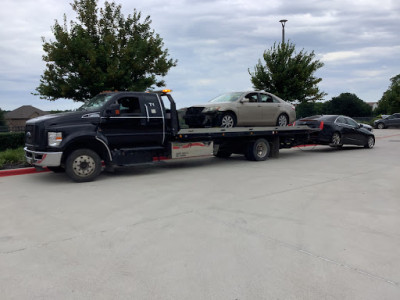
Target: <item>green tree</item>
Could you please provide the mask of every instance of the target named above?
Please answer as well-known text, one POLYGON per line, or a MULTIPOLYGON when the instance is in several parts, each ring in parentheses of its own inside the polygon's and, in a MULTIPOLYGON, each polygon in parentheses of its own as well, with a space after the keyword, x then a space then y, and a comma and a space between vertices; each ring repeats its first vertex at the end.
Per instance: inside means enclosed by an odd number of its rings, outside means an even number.
POLYGON ((390 79, 391 83, 388 89, 384 92, 382 97, 378 102, 378 106, 376 110, 377 115, 381 113, 386 114, 391 114, 395 113, 400 112, 400 74, 399 74, 394 77, 390 79))
POLYGON ((295 54, 295 45, 292 43, 275 43, 273 47, 263 53, 263 57, 265 65, 259 60, 257 65, 254 68, 254 72, 249 72, 254 89, 269 91, 286 100, 291 101, 297 100, 301 102, 320 100, 327 94, 320 91, 317 85, 322 79, 314 76, 315 72, 324 65, 321 61, 315 60, 315 56, 314 52, 308 53, 303 50, 295 54))
POLYGON ((141 13, 134 10, 133 14, 125 18, 121 11, 121 6, 114 3, 105 2, 104 7, 99 9, 97 5, 97 0, 75 0, 70 4, 77 15, 77 21, 71 21, 69 30, 65 14, 63 27, 56 21, 52 29, 56 41, 47 41, 43 38, 43 49, 45 53, 43 59, 46 63, 46 69, 41 77, 40 84, 36 89, 37 93, 42 99, 53 100, 60 98, 66 98, 81 101, 88 99, 105 90, 126 90, 143 91, 150 88, 163 86, 166 84, 161 78, 166 75, 170 68, 176 66, 177 61, 169 58, 168 49, 163 50, 163 39, 150 28, 151 21, 149 15, 141 22, 141 13))
POLYGON ((6 126, 5 117, 4 111, 0 108, 0 126, 6 126))
POLYGON ((322 102, 308 101, 310 102, 303 102, 296 106, 296 114, 297 118, 302 118, 314 115, 319 115, 323 113, 324 111, 324 103, 322 102))
POLYGON ((328 101, 324 103, 323 113, 328 114, 339 114, 348 116, 353 117, 368 117, 372 115, 372 110, 371 106, 359 98, 354 94, 350 93, 342 93, 337 97, 333 97, 332 100, 328 101))

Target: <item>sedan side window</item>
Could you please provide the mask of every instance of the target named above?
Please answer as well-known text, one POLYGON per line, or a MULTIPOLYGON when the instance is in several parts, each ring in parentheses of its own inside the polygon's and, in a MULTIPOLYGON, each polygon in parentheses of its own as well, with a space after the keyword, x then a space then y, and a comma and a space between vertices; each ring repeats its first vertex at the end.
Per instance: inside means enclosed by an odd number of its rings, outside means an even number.
POLYGON ((249 99, 249 102, 254 103, 254 102, 258 102, 258 97, 257 93, 250 93, 246 95, 245 98, 249 99))
POLYGON ((272 97, 270 95, 264 94, 260 94, 260 98, 261 102, 266 103, 272 103, 274 102, 272 97))
POLYGON ((349 118, 345 118, 346 123, 351 126, 355 128, 357 128, 359 126, 357 122, 349 118))
POLYGON ((338 117, 335 122, 335 123, 342 124, 346 124, 346 122, 344 118, 342 117, 338 117))

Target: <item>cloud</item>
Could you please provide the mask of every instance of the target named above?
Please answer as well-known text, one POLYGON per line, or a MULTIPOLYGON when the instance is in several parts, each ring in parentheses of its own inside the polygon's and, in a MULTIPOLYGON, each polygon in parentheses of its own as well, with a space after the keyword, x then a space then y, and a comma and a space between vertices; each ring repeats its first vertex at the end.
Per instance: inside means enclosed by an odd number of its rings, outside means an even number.
POLYGON ((321 61, 328 63, 341 63, 354 64, 369 63, 381 60, 382 57, 392 57, 393 59, 400 56, 400 46, 389 46, 385 47, 368 47, 352 50, 354 51, 343 51, 329 52, 321 55, 321 61))
MULTIPOLYGON (((293 42, 298 50, 315 51, 316 57, 326 64, 316 74, 322 78, 321 89, 329 94, 327 99, 347 91, 353 92, 366 101, 376 101, 387 88, 390 78, 400 73, 400 34, 398 30, 400 26, 400 6, 398 1, 384 0, 379 1, 369 0, 358 1, 336 0, 329 1, 309 0, 290 1, 286 0, 216 0, 201 1, 193 0, 172 0, 168 2, 160 0, 137 1, 117 0, 121 4, 123 15, 133 14, 134 8, 142 12, 143 17, 150 15, 153 29, 164 39, 164 43, 172 58, 178 59, 178 66, 172 69, 165 78, 167 85, 172 88, 179 107, 206 101, 223 92, 235 90, 247 90, 252 87, 247 69, 252 69, 265 50, 281 40, 282 27, 278 20, 286 19, 285 36, 293 42)), ((0 108, 13 109, 19 105, 35 103, 38 108, 53 109, 58 104, 63 107, 77 105, 70 101, 51 102, 39 99, 30 94, 38 84, 45 65, 41 58, 43 54, 41 37, 53 39, 51 27, 56 19, 62 23, 64 12, 68 21, 76 19, 68 1, 46 0, 3 0, 0 16, 0 87, 3 92, 0 98, 0 108)), ((103 6, 103 0, 99 0, 99 5, 103 6)))
POLYGON ((351 61, 349 60, 351 59, 352 60, 355 58, 359 58, 361 54, 354 51, 340 51, 338 52, 331 52, 323 55, 321 59, 324 62, 339 62, 345 60, 351 61))

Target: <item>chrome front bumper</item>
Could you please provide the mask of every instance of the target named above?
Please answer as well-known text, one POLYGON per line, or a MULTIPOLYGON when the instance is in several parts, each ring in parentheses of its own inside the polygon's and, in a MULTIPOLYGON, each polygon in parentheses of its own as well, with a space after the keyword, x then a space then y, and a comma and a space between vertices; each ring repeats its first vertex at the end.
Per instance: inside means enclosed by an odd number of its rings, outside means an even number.
POLYGON ((60 166, 61 162, 62 154, 64 152, 39 152, 28 150, 27 147, 24 148, 26 161, 30 164, 36 166, 43 166, 41 167, 50 166, 60 166))

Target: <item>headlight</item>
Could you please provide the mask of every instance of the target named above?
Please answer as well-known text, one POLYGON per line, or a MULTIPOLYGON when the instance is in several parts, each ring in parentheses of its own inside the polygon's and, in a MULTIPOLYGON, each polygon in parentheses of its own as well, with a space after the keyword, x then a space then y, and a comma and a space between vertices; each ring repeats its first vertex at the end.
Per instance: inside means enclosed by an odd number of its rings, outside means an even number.
POLYGON ((204 113, 218 111, 220 107, 216 106, 217 107, 208 107, 204 108, 202 112, 204 113))
POLYGON ((60 132, 48 132, 48 146, 54 147, 59 146, 62 141, 62 133, 60 132))

